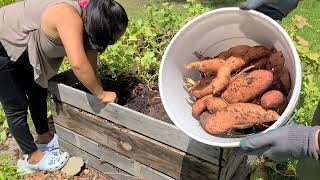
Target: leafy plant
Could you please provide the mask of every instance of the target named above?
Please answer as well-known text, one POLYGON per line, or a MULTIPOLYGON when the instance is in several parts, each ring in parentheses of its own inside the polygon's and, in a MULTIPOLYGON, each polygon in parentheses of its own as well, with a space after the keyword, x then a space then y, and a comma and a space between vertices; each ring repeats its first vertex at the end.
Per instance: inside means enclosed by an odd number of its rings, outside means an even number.
POLYGON ((16 166, 14 165, 9 161, 12 157, 10 155, 4 154, 0 154, 0 180, 11 180, 22 179, 22 175, 18 172, 17 171, 16 166))
POLYGON ((297 30, 304 28, 313 28, 304 17, 300 16, 295 16, 292 20, 293 23, 287 29, 291 37, 291 38, 295 40, 295 44, 300 56, 302 67, 303 78, 302 83, 303 81, 302 87, 301 96, 299 104, 295 114, 295 121, 302 123, 310 126, 315 109, 318 104, 320 100, 320 75, 319 77, 320 71, 320 55, 317 53, 310 50, 311 48, 309 42, 302 37, 297 35, 297 30))
POLYGON ((1 0, 0 3, 0 7, 2 7, 10 4, 15 2, 15 0, 1 0))
POLYGON ((184 7, 186 12, 182 13, 175 11, 169 3, 162 3, 161 7, 150 6, 146 7, 146 19, 138 18, 131 18, 126 32, 123 36, 115 45, 111 46, 103 53, 100 56, 102 66, 99 71, 101 76, 111 76, 115 79, 125 76, 132 76, 145 83, 151 82, 156 80, 158 76, 158 71, 161 59, 165 49, 176 32, 188 21, 194 16, 209 10, 207 8, 191 0, 188 0, 186 5, 184 7))

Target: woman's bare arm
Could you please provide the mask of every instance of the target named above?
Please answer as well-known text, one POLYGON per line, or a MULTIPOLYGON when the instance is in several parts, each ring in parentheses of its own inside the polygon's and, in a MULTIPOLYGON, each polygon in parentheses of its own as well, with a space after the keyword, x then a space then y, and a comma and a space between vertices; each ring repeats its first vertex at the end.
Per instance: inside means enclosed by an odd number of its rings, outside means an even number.
POLYGON ((100 99, 103 99, 104 90, 103 89, 100 81, 97 77, 95 71, 86 54, 83 43, 83 24, 82 19, 77 12, 72 6, 65 4, 62 5, 57 5, 59 9, 59 13, 57 13, 54 19, 56 19, 55 26, 66 51, 71 67, 76 76, 81 82, 87 88, 96 96, 100 99))

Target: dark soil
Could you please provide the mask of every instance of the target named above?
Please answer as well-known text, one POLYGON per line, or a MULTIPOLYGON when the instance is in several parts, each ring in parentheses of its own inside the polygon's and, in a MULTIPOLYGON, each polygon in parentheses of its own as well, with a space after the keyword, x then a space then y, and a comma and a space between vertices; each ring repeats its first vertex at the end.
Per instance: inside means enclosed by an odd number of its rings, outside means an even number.
MULTIPOLYGON (((151 84, 147 85, 140 83, 135 79, 131 77, 121 77, 115 80, 109 77, 103 77, 101 81, 103 85, 104 90, 113 91, 117 93, 118 97, 118 101, 117 103, 124 106, 144 114, 157 119, 168 123, 173 124, 163 107, 160 97, 158 86, 156 83, 151 84)), ((82 84, 76 84, 75 88, 82 90, 88 93, 90 93, 82 84)))

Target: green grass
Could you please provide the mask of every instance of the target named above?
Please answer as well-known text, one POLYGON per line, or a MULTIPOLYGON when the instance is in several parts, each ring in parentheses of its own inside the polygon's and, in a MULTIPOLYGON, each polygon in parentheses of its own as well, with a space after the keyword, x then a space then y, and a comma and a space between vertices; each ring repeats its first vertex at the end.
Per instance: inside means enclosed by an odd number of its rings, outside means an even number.
MULTIPOLYGON (((145 6, 150 5, 158 5, 165 2, 168 2, 175 7, 175 11, 182 11, 182 5, 187 2, 185 1, 187 0, 140 0, 136 1, 130 0, 117 0, 118 2, 122 4, 128 13, 129 17, 144 17, 145 14, 144 9, 145 11, 145 6)), ((195 2, 199 2, 204 5, 212 9, 220 7, 232 6, 236 6, 242 1, 238 0, 195 0, 195 2)))
POLYGON ((317 52, 320 53, 320 5, 319 0, 308 0, 304 1, 300 1, 298 8, 293 11, 284 21, 283 26, 287 27, 292 23, 291 18, 292 18, 296 15, 304 16, 313 27, 313 29, 309 28, 304 28, 300 30, 299 29, 298 35, 303 36, 310 43, 311 47, 312 50, 317 52))

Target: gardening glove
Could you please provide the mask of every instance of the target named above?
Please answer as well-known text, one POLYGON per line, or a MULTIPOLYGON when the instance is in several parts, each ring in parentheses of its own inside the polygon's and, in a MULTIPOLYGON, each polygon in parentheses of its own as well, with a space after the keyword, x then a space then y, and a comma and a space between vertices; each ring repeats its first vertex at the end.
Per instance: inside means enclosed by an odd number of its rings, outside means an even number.
POLYGON ((283 18, 287 16, 290 12, 296 8, 299 2, 299 0, 247 0, 247 1, 240 4, 240 8, 246 10, 253 9, 258 11, 267 15, 275 20, 281 21, 283 18))
POLYGON ((244 138, 240 143, 240 148, 244 151, 249 154, 258 155, 264 154, 268 157, 272 159, 280 162, 287 161, 293 159, 297 160, 308 157, 318 160, 319 159, 319 155, 317 151, 318 147, 318 133, 320 128, 319 126, 311 127, 307 127, 302 125, 298 125, 293 123, 287 126, 284 126, 277 129, 244 138))

